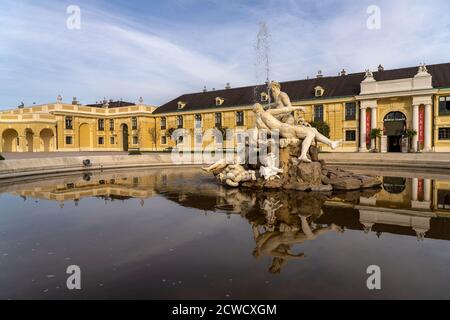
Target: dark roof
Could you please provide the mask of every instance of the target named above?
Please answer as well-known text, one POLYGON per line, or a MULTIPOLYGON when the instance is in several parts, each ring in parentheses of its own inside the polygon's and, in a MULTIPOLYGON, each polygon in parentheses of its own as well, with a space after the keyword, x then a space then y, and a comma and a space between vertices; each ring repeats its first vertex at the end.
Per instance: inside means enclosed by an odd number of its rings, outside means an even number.
MULTIPOLYGON (((136 104, 134 103, 122 101, 109 101, 109 104, 108 108, 115 108, 131 106, 135 106, 136 104)), ((103 103, 99 103, 97 104, 89 104, 85 106, 100 108, 103 108, 103 103)))
MULTIPOLYGON (((187 111, 202 110, 212 108, 218 108, 215 104, 215 98, 220 97, 225 100, 221 108, 233 107, 252 104, 260 101, 260 92, 267 91, 266 85, 244 87, 204 92, 185 94, 161 106, 154 111, 154 114, 168 113, 180 111, 187 111), (182 110, 178 110, 178 101, 182 101, 187 104, 182 110)), ((362 72, 342 76, 326 77, 284 82, 281 82, 282 90, 290 95, 291 100, 296 101, 315 99, 314 90, 315 86, 321 86, 325 89, 324 98, 352 96, 359 95, 360 91, 360 84, 366 74, 362 72)), ((446 63, 426 66, 433 78, 433 87, 450 87, 450 63, 446 63)), ((377 81, 391 80, 414 77, 417 73, 418 67, 405 68, 381 71, 372 73, 377 81)))

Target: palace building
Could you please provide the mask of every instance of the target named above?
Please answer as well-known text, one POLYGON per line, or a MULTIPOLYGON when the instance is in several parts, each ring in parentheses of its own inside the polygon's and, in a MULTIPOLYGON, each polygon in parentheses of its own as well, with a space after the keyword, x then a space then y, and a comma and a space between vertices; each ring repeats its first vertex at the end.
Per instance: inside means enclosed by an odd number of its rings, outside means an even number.
MULTIPOLYGON (((189 132, 192 146, 196 143, 208 144, 213 138, 202 134, 210 129, 216 128, 223 132, 227 129, 245 130, 254 127, 255 123, 252 106, 256 102, 267 104, 269 100, 266 85, 232 88, 228 85, 224 90, 206 91, 183 95, 159 107, 144 104, 141 98, 138 103, 104 101, 100 104, 80 105, 75 97, 71 103, 64 103, 59 95, 55 103, 25 107, 0 112, 0 133, 1 137, 0 152, 98 151, 119 151, 133 149, 144 151, 161 151, 187 144, 181 137, 172 139, 173 130, 182 128, 189 132)), ((316 78, 281 83, 281 90, 289 94, 293 105, 308 107, 303 117, 310 122, 324 122, 329 125, 331 140, 343 139, 343 144, 336 152, 366 152, 375 148, 383 152, 401 152, 410 149, 423 152, 450 152, 450 63, 386 70, 381 65, 376 72, 368 71, 360 73, 348 74, 343 70, 338 76, 326 77, 319 72, 316 78), (379 129, 381 137, 371 140, 371 129, 379 129)), ((237 138, 224 138, 223 148, 235 148, 237 138)))

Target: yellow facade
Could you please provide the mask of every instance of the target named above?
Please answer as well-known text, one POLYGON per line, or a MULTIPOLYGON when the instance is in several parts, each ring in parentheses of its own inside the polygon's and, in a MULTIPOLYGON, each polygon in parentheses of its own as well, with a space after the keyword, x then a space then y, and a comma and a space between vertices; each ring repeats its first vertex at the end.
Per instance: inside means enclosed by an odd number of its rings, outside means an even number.
POLYGON ((110 109, 58 103, 0 112, 0 130, 2 139, 0 148, 0 152, 41 152, 64 151, 118 151, 126 149, 138 149, 146 146, 151 148, 152 144, 145 132, 154 127, 154 121, 151 115, 156 108, 152 106, 140 105, 110 109))
MULTIPOLYGON (((187 130, 191 140, 191 149, 195 144, 195 132, 201 132, 203 137, 202 147, 209 145, 215 140, 206 132, 216 127, 216 114, 221 114, 222 128, 237 130, 246 130, 256 126, 251 105, 232 108, 211 108, 188 112, 179 112, 163 114, 152 114, 156 107, 145 105, 140 105, 117 108, 95 108, 86 106, 56 103, 0 112, 0 133, 2 138, 0 152, 41 152, 64 151, 121 151, 129 149, 137 149, 143 151, 161 151, 181 146, 171 136, 174 130, 179 128, 179 118, 182 118, 182 128, 187 130), (237 124, 237 112, 242 112, 244 116, 243 126, 237 124), (196 128, 196 117, 201 117, 201 128, 196 128), (160 125, 163 118, 166 122, 165 128, 160 125), (71 118, 71 126, 66 123, 71 118)), ((330 126, 330 138, 334 140, 343 139, 343 144, 336 152, 357 152, 359 147, 360 114, 358 104, 354 97, 333 99, 318 99, 306 101, 294 101, 293 105, 306 106, 306 111, 302 116, 309 122, 314 121, 314 107, 323 105, 323 120, 330 126), (353 120, 346 120, 345 111, 346 103, 355 103, 357 111, 353 120), (346 131, 354 131, 355 140, 347 141, 346 131)), ((384 120, 387 114, 396 111, 403 113, 406 117, 406 127, 412 128, 412 97, 403 96, 377 99, 377 127, 382 129, 384 120)), ((439 140, 439 128, 450 127, 450 116, 439 115, 439 98, 450 96, 450 89, 441 89, 433 98, 434 103, 433 114, 433 146, 435 151, 450 151, 450 140, 439 140)), ((224 139, 224 148, 235 148, 236 139, 229 140, 224 139)))

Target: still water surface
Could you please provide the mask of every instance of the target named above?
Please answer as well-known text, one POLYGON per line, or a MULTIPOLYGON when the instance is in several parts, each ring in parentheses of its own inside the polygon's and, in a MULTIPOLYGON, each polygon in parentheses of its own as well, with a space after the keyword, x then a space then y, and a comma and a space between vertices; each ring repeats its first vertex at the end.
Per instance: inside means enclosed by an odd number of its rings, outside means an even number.
POLYGON ((450 298, 450 178, 407 174, 385 173, 383 189, 336 194, 321 194, 294 192, 258 192, 223 188, 209 175, 194 168, 184 168, 96 173, 5 184, 0 184, 0 299, 87 299, 91 298, 212 299, 391 298, 450 298), (68 265, 78 265, 82 271, 81 291, 69 291, 66 286, 68 265), (381 290, 368 291, 366 268, 377 264, 381 269, 381 290))

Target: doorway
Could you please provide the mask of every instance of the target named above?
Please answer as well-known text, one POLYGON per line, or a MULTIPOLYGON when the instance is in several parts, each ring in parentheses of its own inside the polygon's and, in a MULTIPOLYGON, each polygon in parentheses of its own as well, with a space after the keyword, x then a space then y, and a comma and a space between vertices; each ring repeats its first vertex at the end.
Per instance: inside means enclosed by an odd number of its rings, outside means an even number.
POLYGON ((397 112, 391 112, 386 115, 384 119, 384 133, 387 137, 387 152, 402 152, 402 139, 406 129, 406 116, 401 112, 395 111, 397 112))
POLYGON ((85 123, 84 123, 80 125, 79 130, 79 145, 80 151, 89 151, 91 150, 91 146, 90 129, 89 124, 85 123))
POLYGON ((124 124, 122 124, 122 141, 123 151, 128 151, 129 147, 129 142, 128 125, 124 124))

